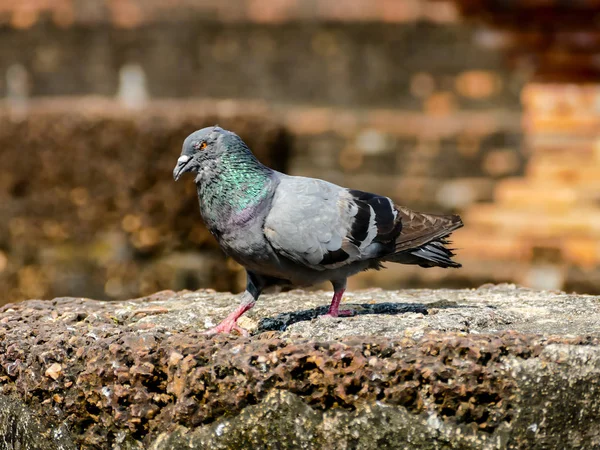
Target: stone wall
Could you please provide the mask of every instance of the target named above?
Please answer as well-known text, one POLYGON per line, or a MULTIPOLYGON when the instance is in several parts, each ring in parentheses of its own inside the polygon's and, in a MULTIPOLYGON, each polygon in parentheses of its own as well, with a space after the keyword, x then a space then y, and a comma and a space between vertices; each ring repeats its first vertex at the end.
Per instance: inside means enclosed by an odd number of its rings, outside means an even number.
MULTIPOLYGON (((137 101, 147 98, 203 98, 228 99, 241 106, 248 102, 265 103, 295 138, 289 168, 295 174, 319 176, 332 181, 385 193, 412 207, 437 211, 455 210, 479 200, 490 200, 494 179, 522 173, 523 159, 520 153, 520 110, 518 97, 525 73, 505 71, 501 54, 477 47, 472 29, 455 20, 436 24, 417 16, 395 23, 297 20, 283 24, 263 24, 252 21, 210 22, 203 16, 193 16, 183 23, 153 22, 130 29, 101 26, 73 26, 63 29, 42 20, 26 30, 4 29, 0 35, 0 73, 13 73, 16 67, 28 74, 29 96, 72 96, 94 94, 108 96, 130 93, 122 101, 137 101)), ((11 95, 9 82, 0 87, 0 95, 11 95)))
POLYGON ((122 109, 116 102, 89 99, 76 101, 35 102, 26 117, 17 119, 0 110, 0 160, 0 262, 0 303, 31 297, 42 298, 55 295, 95 295, 100 298, 120 298, 151 293, 159 289, 210 286, 220 289, 235 289, 238 285, 214 240, 202 224, 194 183, 189 179, 174 183, 171 171, 180 152, 183 137, 200 127, 218 123, 238 131, 261 159, 283 170, 289 150, 289 141, 284 130, 268 121, 261 112, 250 109, 219 114, 219 104, 196 102, 185 105, 166 102, 151 105, 141 113, 122 109))
POLYGON ((469 227, 456 236, 456 245, 463 248, 463 262, 473 267, 470 274, 499 281, 510 279, 527 285, 545 289, 567 289, 582 292, 600 292, 600 232, 598 228, 600 189, 598 179, 600 163, 598 121, 600 100, 599 87, 600 73, 596 58, 600 44, 595 18, 600 4, 594 0, 583 0, 576 2, 521 0, 455 0, 463 16, 485 23, 487 30, 478 34, 488 49, 502 50, 510 67, 529 67, 532 78, 522 91, 524 143, 523 152, 529 159, 523 176, 510 177, 495 185, 493 202, 468 206, 463 215, 469 227))
POLYGON ((426 21, 436 23, 445 23, 457 21, 457 11, 453 4, 445 0, 443 3, 430 0, 404 0, 400 1, 376 0, 365 2, 354 0, 232 0, 225 3, 218 0, 137 0, 112 1, 108 0, 5 0, 0 6, 0 23, 19 29, 25 29, 42 20, 46 20, 60 27, 100 25, 128 29, 159 22, 181 22, 193 17, 200 17, 207 21, 232 23, 247 22, 267 24, 301 21, 369 22, 402 23, 418 21, 426 21))
POLYGON ((524 91, 526 145, 530 156, 525 176, 505 179, 496 185, 493 203, 477 204, 466 209, 463 220, 471 226, 456 237, 456 245, 463 248, 462 256, 467 261, 480 261, 479 270, 490 274, 497 280, 512 279, 520 283, 547 289, 567 288, 582 292, 596 292, 600 289, 598 268, 600 264, 600 207, 600 160, 598 124, 600 97, 600 89, 597 84, 577 85, 545 84, 530 84, 524 91))
MULTIPOLYGON (((148 3, 137 17, 139 2, 38 2, 33 1, 0 7, 0 96, 6 97, 1 113, 13 118, 5 130, 8 145, 1 148, 1 157, 29 145, 29 133, 52 133, 51 129, 32 131, 36 121, 61 123, 60 113, 99 101, 88 96, 118 99, 104 108, 98 124, 92 116, 89 125, 99 137, 89 143, 99 155, 111 151, 119 160, 126 154, 116 146, 143 139, 148 132, 159 142, 169 141, 169 157, 160 154, 159 158, 172 159, 188 128, 166 129, 158 125, 131 129, 125 139, 111 126, 123 120, 122 108, 132 108, 127 117, 147 117, 146 106, 164 118, 180 108, 190 112, 204 98, 203 114, 195 125, 189 118, 189 129, 199 128, 208 116, 218 119, 251 112, 259 127, 262 120, 279 126, 287 132, 289 149, 283 163, 291 174, 319 177, 348 186, 390 195, 401 204, 429 212, 459 211, 479 200, 490 200, 497 180, 522 173, 519 93, 526 73, 506 71, 501 54, 478 47, 475 30, 460 22, 455 11, 445 3, 416 0, 399 2, 379 1, 372 4, 367 15, 354 1, 334 9, 332 1, 317 1, 305 11, 303 2, 285 1, 275 2, 244 1, 224 14, 211 2, 179 2, 166 14, 158 2, 148 3), (43 119, 39 98, 49 116, 43 119), (126 24, 122 18, 138 18, 126 24), (226 15, 241 10, 239 17, 226 15)), ((74 293, 106 297, 132 296, 172 286, 172 279, 147 284, 118 282, 119 278, 100 271, 93 282, 89 280, 65 291, 53 276, 38 270, 38 258, 10 257, 5 249, 9 299, 74 293), (14 286, 32 286, 25 292, 14 286)), ((360 284, 384 283, 390 287, 433 282, 419 272, 403 271, 375 279, 366 276, 360 284)), ((65 138, 47 152, 49 161, 66 161, 64 155, 77 155, 76 141, 65 138)), ((235 289, 208 276, 189 284, 235 289)), ((43 212, 52 223, 61 223, 65 209, 55 208, 43 212)), ((166 184, 159 190, 149 190, 158 204, 171 195, 166 184)), ((24 170, 16 154, 7 156, 19 178, 24 170)), ((2 237, 7 248, 25 245, 8 233, 2 237)), ((111 172, 118 164, 105 158, 94 163, 111 172)), ((479 283, 462 270, 463 277, 453 282, 460 285, 479 283)), ((54 179, 58 189, 73 189, 68 180, 54 179)), ((151 259, 170 252, 166 247, 145 257, 151 259)), ((31 197, 20 198, 23 209, 32 208, 31 197)), ((248 133, 234 120, 227 122, 237 132, 248 133)), ((154 145, 147 152, 165 152, 165 147, 154 145)), ((165 227, 181 225, 164 223, 159 232, 168 234, 165 227)), ((115 210, 105 210, 105 217, 116 217, 115 210)), ((144 278, 161 280, 157 273, 144 278)), ((143 278, 135 269, 130 277, 143 278)), ((118 209, 118 215, 127 215, 126 209, 118 209)), ((105 186, 121 189, 119 183, 105 186)), ((79 163, 89 169, 87 159, 79 163)))

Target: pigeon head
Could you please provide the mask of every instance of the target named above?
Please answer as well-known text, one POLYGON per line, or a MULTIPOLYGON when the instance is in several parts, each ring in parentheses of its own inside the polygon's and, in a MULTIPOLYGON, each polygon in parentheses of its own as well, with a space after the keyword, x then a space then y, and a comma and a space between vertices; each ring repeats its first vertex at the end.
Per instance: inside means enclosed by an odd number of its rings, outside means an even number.
POLYGON ((190 134, 184 141, 181 154, 173 171, 173 176, 176 181, 180 178, 183 173, 188 172, 198 173, 199 171, 209 169, 219 162, 223 153, 240 146, 235 144, 241 143, 244 148, 249 152, 241 140, 237 135, 218 126, 214 126, 201 129, 190 134))

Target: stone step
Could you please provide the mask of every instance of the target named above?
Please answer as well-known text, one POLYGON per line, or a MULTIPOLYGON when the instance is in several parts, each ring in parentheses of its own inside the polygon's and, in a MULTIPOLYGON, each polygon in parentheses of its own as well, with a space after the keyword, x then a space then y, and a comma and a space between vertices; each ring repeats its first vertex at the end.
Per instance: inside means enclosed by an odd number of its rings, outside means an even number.
POLYGON ((600 162, 590 161, 587 165, 583 165, 577 160, 571 162, 564 159, 562 162, 537 160, 530 163, 527 169, 527 178, 533 181, 562 182, 572 186, 584 184, 590 186, 598 186, 600 178, 600 162))
POLYGON ((594 206, 600 196, 600 181, 592 186, 582 184, 559 182, 553 182, 553 180, 535 180, 519 178, 505 179, 497 185, 495 191, 496 203, 510 208, 554 212, 566 211, 576 206, 594 206))
POLYGON ((526 119, 523 121, 524 127, 529 133, 547 133, 552 135, 565 133, 574 135, 574 137, 591 137, 598 136, 598 131, 600 128, 600 111, 589 112, 587 111, 578 111, 573 113, 563 114, 536 114, 528 113, 526 119))
POLYGON ((490 233, 480 229, 472 228, 469 222, 466 229, 456 232, 452 236, 452 248, 455 248, 459 260, 462 258, 470 258, 477 261, 496 260, 525 260, 529 259, 530 253, 529 248, 523 240, 508 234, 490 233))
POLYGON ((589 237, 600 238, 600 209, 590 207, 586 208, 580 207, 573 208, 567 211, 541 211, 521 210, 493 204, 475 204, 463 215, 465 223, 470 227, 478 228, 486 232, 509 232, 517 236, 544 239, 571 237, 589 237))
POLYGON ((457 249, 459 259, 464 258, 475 261, 521 261, 528 262, 540 259, 550 259, 554 262, 559 259, 562 264, 569 264, 586 268, 593 268, 600 264, 600 243, 597 238, 585 237, 566 237, 558 239, 551 239, 523 237, 511 234, 510 230, 495 234, 475 229, 471 230, 466 229, 463 233, 457 232, 453 239, 453 248, 457 249), (540 248, 545 255, 540 256, 540 248))
POLYGON ((538 155, 574 155, 581 158, 590 157, 594 159, 598 159, 599 152, 598 147, 598 136, 580 136, 563 133, 559 134, 543 133, 526 133, 523 139, 523 143, 529 154, 533 156, 538 155))
POLYGON ((596 85, 548 84, 542 84, 530 83, 523 89, 521 98, 525 110, 530 114, 559 114, 563 116, 574 113, 578 114, 585 112, 596 115, 600 114, 600 87, 596 85))
POLYGON ((560 158, 567 159, 567 157, 585 159, 599 159, 599 147, 596 139, 592 140, 588 139, 577 139, 565 140, 562 142, 556 142, 556 136, 542 135, 532 135, 530 134, 523 137, 523 141, 528 153, 533 158, 539 156, 544 157, 560 158))

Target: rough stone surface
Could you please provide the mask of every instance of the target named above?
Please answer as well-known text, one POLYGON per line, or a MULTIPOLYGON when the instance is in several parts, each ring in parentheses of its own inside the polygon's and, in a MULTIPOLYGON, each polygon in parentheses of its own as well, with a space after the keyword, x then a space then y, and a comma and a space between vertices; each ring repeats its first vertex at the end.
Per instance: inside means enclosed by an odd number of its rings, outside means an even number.
POLYGON ((0 449, 57 450, 75 450, 76 447, 72 441, 69 432, 64 426, 54 427, 49 427, 38 418, 37 415, 27 408, 19 399, 6 396, 0 396, 0 449))
POLYGON ((32 442, 23 448, 70 448, 71 443, 86 449, 277 448, 364 449, 410 447, 439 449, 462 448, 597 448, 600 444, 600 400, 599 297, 532 291, 508 285, 468 290, 361 291, 348 294, 346 305, 358 315, 342 319, 315 317, 328 304, 330 293, 297 291, 264 296, 241 324, 253 331, 252 337, 222 336, 208 338, 201 333, 226 315, 237 302, 235 296, 208 291, 159 293, 154 296, 127 301, 103 302, 78 298, 64 298, 7 305, 0 310, 0 401, 19 412, 13 420, 0 415, 0 448, 15 448, 21 435, 13 430, 29 430, 28 423, 47 431, 39 445, 32 442))

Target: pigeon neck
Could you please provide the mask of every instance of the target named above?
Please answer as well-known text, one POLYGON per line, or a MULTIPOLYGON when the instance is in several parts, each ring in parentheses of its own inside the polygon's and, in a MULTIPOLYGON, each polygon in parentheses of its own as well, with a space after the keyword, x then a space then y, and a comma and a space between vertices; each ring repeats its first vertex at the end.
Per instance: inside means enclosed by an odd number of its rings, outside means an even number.
POLYGON ((229 153, 224 155, 216 163, 209 176, 197 178, 197 185, 200 201, 201 213, 211 228, 223 222, 237 221, 247 217, 249 210, 258 205, 268 196, 271 190, 273 170, 261 164, 252 154, 229 153))

